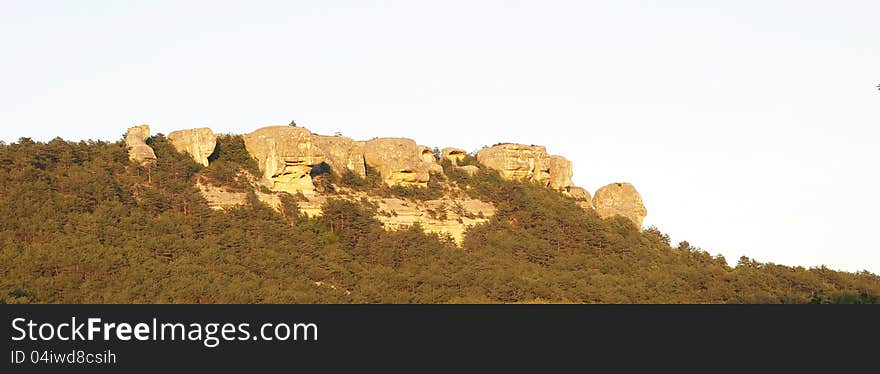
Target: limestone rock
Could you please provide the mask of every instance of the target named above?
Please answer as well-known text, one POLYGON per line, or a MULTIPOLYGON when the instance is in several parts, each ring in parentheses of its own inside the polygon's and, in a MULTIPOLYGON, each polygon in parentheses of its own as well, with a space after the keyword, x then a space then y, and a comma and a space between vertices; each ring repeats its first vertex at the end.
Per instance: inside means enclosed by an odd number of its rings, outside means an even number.
POLYGON ((153 149, 146 144, 146 140, 150 137, 150 128, 147 124, 142 125, 129 128, 125 137, 125 142, 129 152, 129 159, 138 162, 142 165, 153 164, 156 162, 157 158, 153 149))
POLYGON ((314 186, 310 175, 313 168, 323 162, 323 151, 312 142, 312 134, 305 128, 286 126, 272 126, 259 129, 249 134, 244 135, 245 146, 252 157, 256 159, 261 172, 263 181, 267 183, 273 191, 282 191, 294 194, 298 192, 309 193, 314 193, 314 186))
POLYGON ((376 199, 370 199, 379 206, 377 218, 387 230, 401 230, 419 223, 425 232, 451 236, 455 243, 460 246, 463 242, 465 231, 476 224, 488 222, 496 211, 494 205, 477 200, 455 200, 445 199, 416 202, 391 198, 376 199))
POLYGON ((420 150, 420 156, 423 161, 427 163, 436 163, 437 161, 434 156, 434 153, 432 148, 425 146, 419 146, 420 150))
POLYGON ((477 153, 477 158, 480 163, 492 169, 499 171, 502 177, 509 180, 533 181, 548 187, 551 177, 551 160, 544 146, 530 146, 518 144, 501 144, 483 149, 477 153))
POLYGON ((618 215, 622 216, 634 222, 640 228, 647 213, 647 211, 643 204, 641 196, 631 184, 627 183, 612 183, 597 190, 592 200, 593 206, 600 217, 606 218, 618 215))
POLYGON ((566 194, 571 197, 576 201, 578 205, 585 209, 593 209, 592 204, 592 199, 590 193, 586 189, 579 187, 572 186, 566 190, 566 194))
POLYGON ((323 151, 324 162, 329 165, 334 172, 338 175, 344 175, 348 170, 362 178, 366 177, 366 171, 364 157, 364 143, 353 141, 352 139, 345 137, 314 135, 312 137, 313 144, 323 151))
POLYGON ((572 162, 563 157, 553 155, 555 156, 550 156, 550 176, 549 187, 556 190, 565 191, 569 189, 573 185, 571 179, 573 175, 572 166, 572 162))
POLYGON ((479 171, 479 167, 472 165, 468 165, 466 166, 456 167, 456 169, 461 171, 465 173, 470 176, 475 176, 479 171))
POLYGON ((441 160, 446 159, 451 161, 453 165, 456 165, 468 155, 467 151, 457 148, 444 148, 441 153, 441 160))
POLYGON ((193 129, 175 131, 170 133, 167 138, 172 144, 178 152, 187 153, 198 163, 207 167, 209 164, 208 158, 215 150, 217 143, 217 138, 210 128, 199 128, 193 129))
POLYGON ((384 182, 390 186, 398 185, 405 186, 427 187, 431 171, 436 169, 437 164, 425 162, 422 156, 422 150, 413 140, 402 138, 379 138, 365 142, 364 151, 364 158, 367 165, 378 170, 384 182))

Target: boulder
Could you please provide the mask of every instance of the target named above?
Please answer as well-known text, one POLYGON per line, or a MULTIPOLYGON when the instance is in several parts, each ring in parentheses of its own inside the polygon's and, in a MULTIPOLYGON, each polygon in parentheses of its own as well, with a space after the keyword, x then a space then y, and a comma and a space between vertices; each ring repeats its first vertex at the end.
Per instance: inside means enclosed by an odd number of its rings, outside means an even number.
POLYGON ((437 161, 434 156, 434 152, 432 148, 425 146, 419 146, 420 150, 420 156, 423 161, 427 163, 437 163, 437 161))
POLYGON ((215 150, 217 143, 217 138, 210 128, 199 128, 195 129, 181 130, 171 132, 167 137, 178 152, 187 153, 198 163, 207 167, 209 164, 208 158, 215 150))
POLYGON ((364 159, 367 165, 377 170, 386 184, 390 186, 398 185, 407 186, 426 187, 432 171, 440 166, 435 163, 428 163, 422 158, 423 150, 413 140, 402 138, 378 138, 365 142, 364 148, 364 159))
POLYGON ((483 149, 477 153, 477 158, 480 163, 491 169, 499 171, 501 177, 509 180, 532 181, 548 187, 551 177, 551 159, 548 155, 545 146, 530 146, 518 144, 502 144, 483 149))
POLYGON ((467 151, 457 148, 444 148, 441 153, 441 160, 445 159, 450 160, 453 165, 457 165, 461 161, 468 155, 467 151))
POLYGON ((643 204, 641 196, 631 184, 627 183, 612 183, 597 190, 592 200, 592 205, 601 218, 606 218, 617 216, 622 216, 632 221, 637 227, 641 227, 647 211, 643 204))
POLYGON ((572 162, 561 156, 554 156, 550 156, 550 179, 549 184, 550 188, 561 191, 566 191, 573 185, 572 180, 573 173, 572 168, 572 162))
POLYGON ((474 176, 478 174, 479 170, 479 167, 472 165, 465 165, 467 166, 456 167, 456 170, 458 170, 463 172, 470 176, 474 176))
POLYGON ((144 125, 136 126, 129 128, 125 136, 125 142, 129 152, 129 159, 137 162, 142 165, 155 164, 157 158, 153 149, 145 143, 150 136, 150 127, 144 123, 144 125))
POLYGON ((578 205, 585 209, 593 209, 592 204, 592 199, 590 193, 586 189, 579 187, 572 186, 566 190, 566 194, 571 197, 576 201, 578 205))
POLYGON ((322 150, 324 161, 337 175, 343 175, 349 171, 362 178, 366 177, 366 170, 364 158, 364 143, 354 141, 350 138, 338 136, 332 136, 312 135, 313 144, 322 150))
POLYGON ((313 167, 320 165, 324 161, 322 149, 312 143, 312 133, 305 128, 288 126, 271 126, 262 128, 243 136, 246 148, 252 157, 256 159, 261 172, 263 181, 274 191, 282 191, 294 194, 298 192, 309 193, 314 193, 314 186, 310 175, 313 167))

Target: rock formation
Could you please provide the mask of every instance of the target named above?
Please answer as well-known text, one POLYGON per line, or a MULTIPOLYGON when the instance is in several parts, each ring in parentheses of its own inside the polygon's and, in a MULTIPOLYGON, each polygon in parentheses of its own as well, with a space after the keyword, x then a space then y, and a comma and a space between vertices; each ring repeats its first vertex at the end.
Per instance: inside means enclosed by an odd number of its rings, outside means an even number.
POLYGON ((556 190, 566 191, 573 185, 571 180, 573 175, 572 162, 563 157, 554 155, 555 156, 550 156, 550 178, 549 187, 556 190))
POLYGON ((458 163, 464 159, 469 154, 465 150, 457 148, 444 148, 441 153, 441 160, 445 159, 450 161, 454 165, 458 165, 458 163))
POLYGON ((314 193, 314 186, 310 175, 313 168, 323 162, 323 151, 312 143, 312 134, 307 129, 289 126, 271 126, 262 128, 244 136, 245 146, 252 157, 256 159, 261 172, 263 181, 274 191, 282 191, 294 194, 298 192, 309 193, 314 193))
POLYGON ((475 176, 480 171, 479 167, 472 165, 468 165, 464 166, 456 167, 456 170, 462 171, 463 172, 470 176, 475 176))
POLYGON ((483 149, 477 153, 477 158, 480 163, 490 168, 498 171, 503 178, 510 180, 531 181, 558 190, 563 191, 572 186, 572 163, 563 157, 548 155, 545 147, 541 146, 514 144, 502 144, 483 149))
POLYGON ((312 135, 312 140, 313 144, 323 151, 324 162, 330 166, 334 173, 341 176, 349 171, 362 178, 366 177, 366 171, 364 157, 364 142, 357 142, 347 137, 335 136, 312 135))
POLYGON ((150 137, 150 128, 147 124, 142 125, 129 128, 125 136, 125 142, 129 152, 129 159, 137 162, 142 165, 155 164, 157 158, 153 149, 146 144, 146 140, 150 137))
POLYGON ((416 202, 390 198, 368 199, 379 207, 379 214, 377 218, 387 230, 399 230, 418 224, 427 232, 451 236, 457 245, 461 245, 464 239, 465 230, 476 224, 488 222, 495 213, 495 207, 491 204, 472 199, 456 200, 445 199, 416 202))
POLYGON ((367 165, 377 170, 386 184, 390 186, 398 185, 405 186, 427 187, 431 171, 436 169, 437 164, 425 162, 421 155, 423 150, 412 140, 403 138, 379 138, 365 142, 364 151, 364 158, 367 165))
POLYGON ((572 186, 567 189, 566 193, 576 201, 578 205, 585 209, 592 209, 592 199, 589 192, 585 189, 580 187, 576 187, 572 186))
POLYGON ((199 129, 180 130, 171 132, 167 137, 178 152, 187 153, 198 163, 207 167, 209 164, 208 158, 215 150, 217 143, 217 139, 211 129, 207 128, 197 128, 199 129))
POLYGON ((437 161, 434 156, 434 153, 432 148, 425 146, 419 146, 420 150, 420 156, 423 161, 427 163, 436 163, 437 161))
POLYGON ((631 184, 627 183, 612 183, 597 190, 592 200, 592 205, 601 218, 606 218, 618 215, 627 218, 636 224, 640 228, 647 213, 647 211, 643 204, 641 196, 631 184))
POLYGON ((542 146, 530 146, 518 144, 502 144, 483 149, 477 153, 477 158, 480 163, 491 169, 497 170, 504 179, 536 182, 545 186, 549 185, 551 166, 551 160, 547 153, 546 148, 542 146))

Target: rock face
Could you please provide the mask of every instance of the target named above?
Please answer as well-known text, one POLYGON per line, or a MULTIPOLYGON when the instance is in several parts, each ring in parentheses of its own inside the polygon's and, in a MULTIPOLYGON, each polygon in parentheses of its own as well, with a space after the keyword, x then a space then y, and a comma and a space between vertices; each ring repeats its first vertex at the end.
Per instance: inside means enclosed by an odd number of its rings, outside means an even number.
POLYGON ((572 163, 563 157, 548 155, 545 146, 532 146, 517 144, 501 144, 492 147, 486 148, 477 153, 477 158, 480 163, 499 172, 503 178, 510 180, 531 181, 558 190, 564 190, 572 186, 572 163))
POLYGON ((472 165, 465 165, 467 166, 456 167, 456 169, 465 173, 470 176, 474 176, 478 174, 479 170, 480 170, 479 167, 472 165))
POLYGON ((272 126, 262 128, 244 136, 245 146, 252 157, 256 159, 262 174, 263 181, 274 191, 282 191, 294 194, 298 192, 313 193, 315 188, 312 182, 311 176, 312 168, 323 163, 323 153, 320 148, 313 144, 312 135, 307 129, 289 126, 272 126))
POLYGON ((379 171, 384 182, 390 186, 398 185, 405 186, 427 187, 431 170, 437 170, 438 164, 426 162, 422 157, 423 151, 413 140, 402 138, 380 138, 365 142, 364 149, 364 159, 367 165, 379 171))
POLYGON ((592 200, 592 205, 601 218, 605 218, 612 217, 617 215, 622 216, 634 222, 636 226, 641 227, 645 216, 647 215, 647 211, 643 204, 641 196, 631 184, 627 183, 612 183, 597 190, 592 200))
POLYGON ((366 177, 366 171, 364 157, 364 142, 357 142, 345 137, 313 135, 312 140, 313 144, 323 151, 324 162, 329 165, 336 175, 344 175, 348 170, 362 178, 366 177))
POLYGON ((453 165, 458 165, 459 162, 465 158, 468 154, 465 150, 457 148, 444 148, 441 153, 441 160, 445 159, 450 160, 453 165))
POLYGON ((178 152, 187 153, 198 163, 207 167, 209 164, 208 157, 214 152, 217 142, 216 137, 210 128, 200 128, 196 129, 182 130, 171 132, 167 137, 178 152))
POLYGON ((496 212, 495 207, 491 204, 472 199, 458 200, 445 199, 416 202, 390 198, 382 199, 369 199, 379 207, 377 218, 387 230, 399 230, 418 224, 427 232, 451 236, 455 243, 460 246, 463 242, 465 232, 468 228, 477 224, 487 222, 496 212))
POLYGON ((423 162, 430 163, 436 163, 437 161, 434 156, 434 153, 432 148, 425 146, 419 146, 420 150, 420 156, 423 161, 423 162))
POLYGON ((128 147, 130 160, 138 162, 142 165, 154 164, 156 162, 157 158, 153 149, 146 144, 146 140, 150 137, 150 128, 147 124, 142 125, 129 128, 126 134, 125 139, 126 146, 128 147))
POLYGON ((572 167, 572 162, 563 157, 553 155, 555 156, 550 156, 550 178, 549 187, 556 190, 566 191, 573 186, 572 181, 573 172, 572 167))
POLYGON ((502 144, 481 150, 477 154, 477 158, 480 163, 499 172, 503 178, 510 180, 530 181, 539 183, 546 186, 550 182, 551 161, 544 146, 530 146, 518 144, 502 144))
POLYGON ((578 205, 585 209, 593 209, 592 204, 592 199, 589 192, 585 189, 580 187, 576 187, 572 186, 567 189, 567 194, 571 197, 576 201, 578 205))

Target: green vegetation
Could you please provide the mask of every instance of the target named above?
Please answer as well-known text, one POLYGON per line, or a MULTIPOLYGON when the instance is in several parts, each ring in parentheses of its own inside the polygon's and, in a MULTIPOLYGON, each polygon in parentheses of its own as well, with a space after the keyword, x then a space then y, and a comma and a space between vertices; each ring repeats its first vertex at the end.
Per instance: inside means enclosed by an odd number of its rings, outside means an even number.
POLYGON ((217 145, 214 152, 209 158, 210 166, 205 169, 204 175, 211 184, 218 186, 226 186, 233 190, 238 190, 242 191, 250 189, 250 185, 244 172, 250 173, 253 177, 261 175, 256 161, 252 159, 246 149, 243 138, 239 135, 222 135, 218 137, 217 145))
MULTIPOLYGON (((157 166, 144 168, 129 162, 124 143, 52 141, 40 144, 25 138, 0 148, 0 303, 620 303, 878 303, 880 277, 866 272, 853 273, 766 264, 742 257, 736 267, 685 242, 671 247, 668 237, 654 227, 640 231, 624 218, 604 220, 583 210, 561 194, 537 186, 504 181, 495 173, 450 176, 456 183, 471 186, 467 193, 494 203, 499 211, 491 221, 468 231, 463 249, 456 248, 449 239, 423 233, 419 227, 388 233, 374 217, 375 205, 330 198, 320 219, 310 219, 299 213, 295 196, 281 194, 281 213, 264 206, 251 193, 251 205, 222 212, 212 211, 193 185, 201 177, 230 186, 240 182, 235 171, 254 167, 236 137, 226 137, 211 166, 205 169, 177 151, 159 134, 149 141, 159 159, 157 166)), ((367 180, 346 175, 339 177, 339 185, 376 188, 375 173, 369 173, 367 180)))

